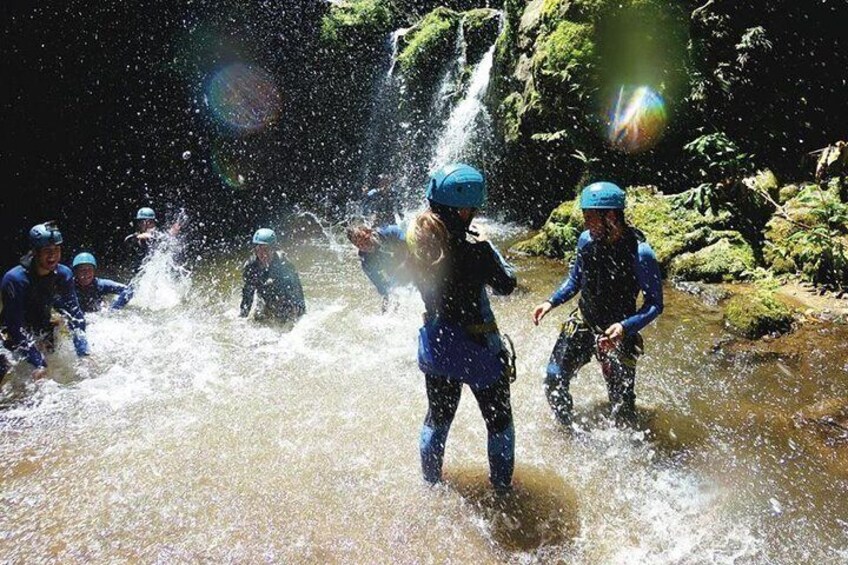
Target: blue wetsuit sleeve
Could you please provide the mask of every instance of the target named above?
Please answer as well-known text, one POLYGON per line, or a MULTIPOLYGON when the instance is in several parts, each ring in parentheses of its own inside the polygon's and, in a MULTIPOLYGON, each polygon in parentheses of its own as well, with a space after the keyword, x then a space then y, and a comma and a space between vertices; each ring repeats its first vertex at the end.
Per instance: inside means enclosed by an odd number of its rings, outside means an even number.
POLYGON ((662 313, 664 306, 661 274, 657 259, 651 247, 645 241, 639 244, 636 268, 637 280, 643 294, 643 304, 635 314, 622 322, 626 335, 631 335, 641 330, 662 313))
POLYGON ((390 225, 382 228, 378 229, 378 233, 383 241, 394 243, 401 243, 405 244, 405 233, 398 225, 390 225))
POLYGON ((387 296, 390 288, 390 283, 384 275, 381 263, 380 258, 376 252, 368 253, 364 253, 360 252, 360 260, 362 268, 366 275, 375 287, 381 296, 387 296))
POLYGON ((34 340, 24 331, 25 317, 25 283, 14 278, 10 273, 3 277, 1 294, 3 305, 3 324, 8 335, 10 348, 19 351, 31 365, 37 368, 48 366, 46 361, 35 345, 34 340))
POLYGON ((588 232, 584 232, 578 241, 574 260, 571 265, 568 276, 557 290, 550 296, 549 301, 553 307, 557 307, 570 300, 577 295, 581 287, 583 274, 583 268, 580 250, 590 241, 588 232))
POLYGON ((66 266, 64 269, 60 267, 58 272, 59 278, 59 295, 57 304, 66 318, 67 318, 68 326, 71 331, 76 353, 79 357, 89 355, 89 349, 86 334, 86 324, 84 314, 80 308, 74 284, 72 272, 66 266))
POLYGON ((240 306, 240 317, 247 317, 253 304, 254 296, 257 289, 254 278, 250 271, 250 266, 248 265, 244 268, 243 273, 244 285, 242 291, 242 298, 240 306))
POLYGON ((486 283, 492 288, 495 294, 500 295, 508 295, 512 293, 517 284, 517 278, 514 267, 506 261, 494 245, 490 242, 485 242, 491 251, 490 258, 490 267, 486 283))
POLYGON ((108 279, 103 279, 97 278, 98 292, 101 296, 108 294, 117 295, 110 308, 113 310, 118 310, 123 308, 129 302, 133 295, 133 291, 131 287, 108 279))

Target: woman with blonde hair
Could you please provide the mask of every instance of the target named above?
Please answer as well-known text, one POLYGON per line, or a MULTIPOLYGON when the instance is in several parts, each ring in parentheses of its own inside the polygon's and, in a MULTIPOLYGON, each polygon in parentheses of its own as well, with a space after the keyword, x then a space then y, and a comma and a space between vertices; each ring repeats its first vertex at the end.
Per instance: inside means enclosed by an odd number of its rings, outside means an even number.
POLYGON ((486 286, 498 294, 510 294, 516 286, 516 277, 513 269, 490 242, 469 239, 469 228, 473 217, 486 200, 486 185, 482 174, 468 165, 457 164, 444 167, 431 176, 426 193, 430 209, 417 217, 407 234, 411 257, 413 277, 425 305, 424 324, 419 333, 418 367, 425 373, 428 407, 420 438, 420 453, 424 480, 430 483, 440 482, 447 436, 459 402, 463 384, 469 385, 482 413, 488 433, 489 480, 498 491, 510 489, 514 465, 514 431, 510 398, 511 364, 503 344, 489 301, 486 286))

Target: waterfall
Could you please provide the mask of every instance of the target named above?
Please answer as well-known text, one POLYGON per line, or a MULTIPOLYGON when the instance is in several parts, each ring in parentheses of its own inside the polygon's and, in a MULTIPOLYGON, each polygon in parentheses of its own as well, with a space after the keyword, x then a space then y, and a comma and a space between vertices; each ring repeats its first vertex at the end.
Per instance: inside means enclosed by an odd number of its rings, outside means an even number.
POLYGON ((483 116, 488 118, 488 114, 485 109, 483 100, 489 85, 494 55, 495 46, 493 44, 474 69, 466 95, 451 113, 443 130, 439 137, 439 141, 430 163, 431 171, 465 156, 467 146, 477 137, 478 129, 478 117, 483 116))
POLYGON ((397 62, 399 40, 412 28, 400 28, 391 34, 390 40, 391 46, 391 60, 389 68, 385 78, 385 82, 389 83, 392 79, 394 70, 397 62))

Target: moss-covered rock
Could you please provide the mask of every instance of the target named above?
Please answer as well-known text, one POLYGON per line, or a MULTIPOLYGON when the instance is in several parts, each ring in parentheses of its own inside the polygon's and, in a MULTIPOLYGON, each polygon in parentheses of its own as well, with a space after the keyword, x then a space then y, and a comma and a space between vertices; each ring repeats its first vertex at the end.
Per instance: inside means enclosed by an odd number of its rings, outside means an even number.
POLYGON ((750 339, 756 339, 768 334, 788 332, 791 328, 793 319, 792 311, 783 303, 778 300, 774 294, 768 291, 760 289, 752 292, 737 294, 728 301, 725 308, 725 323, 732 332, 750 339))
POLYGON ((466 46, 466 55, 469 63, 474 64, 482 58, 486 51, 496 42, 500 29, 500 13, 496 10, 485 8, 466 11, 462 16, 462 22, 466 46))
POLYGON ((668 272, 670 276, 684 280, 710 282, 726 282, 745 279, 756 266, 756 262, 753 249, 737 232, 717 232, 715 236, 722 237, 717 242, 693 252, 687 252, 675 257, 670 263, 668 272))
MULTIPOLYGON (((698 256, 687 264, 698 264, 704 272, 723 272, 716 264, 731 256, 731 271, 740 272, 754 268, 753 251, 737 232, 721 229, 727 215, 707 216, 675 205, 674 200, 663 195, 651 187, 632 187, 627 189, 627 206, 626 215, 630 223, 643 232, 654 250, 662 269, 666 272, 675 257, 688 252, 695 252, 724 240, 724 243, 698 256), (730 253, 724 253, 727 245, 731 248, 730 253), (737 269, 741 265, 746 266, 741 270, 737 269)), ((518 252, 555 258, 569 259, 573 253, 579 233, 583 230, 582 214, 577 199, 565 201, 553 211, 539 233, 514 247, 518 252)), ((710 280, 700 277, 693 280, 710 280)))
POLYGON ((458 27, 461 17, 460 13, 441 7, 430 12, 409 32, 404 36, 397 62, 403 74, 412 80, 422 81, 432 77, 434 72, 441 68, 453 53, 456 40, 458 27))
POLYGON ((345 51, 351 48, 351 43, 356 44, 363 41, 370 41, 384 37, 391 30, 393 23, 392 13, 383 0, 346 0, 348 1, 333 4, 322 20, 320 37, 322 42, 330 49, 345 51))

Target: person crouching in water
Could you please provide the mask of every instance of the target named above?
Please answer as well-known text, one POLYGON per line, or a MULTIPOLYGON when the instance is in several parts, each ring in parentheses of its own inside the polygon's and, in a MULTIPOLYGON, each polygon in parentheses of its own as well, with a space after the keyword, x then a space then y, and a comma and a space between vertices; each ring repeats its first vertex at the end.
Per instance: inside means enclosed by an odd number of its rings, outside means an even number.
MULTIPOLYGON (((74 287, 72 270, 60 263, 63 238, 61 233, 52 221, 32 227, 29 233, 30 252, 22 258, 20 264, 7 272, 0 283, 0 294, 2 298, 2 325, 3 343, 5 347, 31 364, 34 369, 32 376, 37 379, 46 375, 47 363, 43 353, 51 353, 54 348, 56 327, 52 320, 52 311, 55 307, 66 319, 71 332, 76 353, 80 357, 89 355, 84 314, 80 308, 74 287)), ((5 364, 5 357, 0 364, 5 364)))
POLYGON ((496 490, 508 490, 511 486, 514 464, 514 431, 510 395, 510 383, 514 374, 514 364, 505 349, 489 303, 486 287, 501 295, 510 294, 516 287, 516 277, 513 269, 490 242, 468 240, 468 230, 476 212, 484 203, 487 195, 485 181, 481 173, 467 165, 458 164, 445 167, 431 176, 426 193, 430 209, 416 218, 407 235, 412 259, 413 277, 425 305, 424 324, 419 333, 418 367, 425 373, 428 409, 420 437, 420 454, 424 480, 434 484, 441 480, 446 440, 459 402, 463 384, 468 384, 477 401, 488 432, 489 478, 496 490))
POLYGON ((547 399, 557 419, 564 425, 571 426, 573 402, 569 389, 570 382, 580 368, 589 362, 594 352, 601 363, 614 418, 618 425, 633 423, 635 416, 635 361, 642 351, 642 339, 638 332, 659 316, 663 309, 663 296, 660 270, 654 253, 643 234, 626 223, 624 216, 625 192, 613 183, 600 182, 589 185, 582 191, 580 201, 587 229, 579 237, 575 257, 568 276, 559 289, 533 310, 533 320, 536 325, 554 308, 570 300, 579 293, 579 317, 575 316, 565 324, 550 357, 544 387, 547 399), (637 295, 642 292, 643 304, 637 309, 637 295))
POLYGON ((96 277, 97 261, 93 254, 86 252, 77 254, 72 263, 76 291, 81 309, 85 312, 98 312, 104 308, 104 299, 106 295, 116 295, 116 299, 112 303, 109 309, 116 310, 122 309, 134 295, 131 287, 105 278, 96 277))
POLYGON ((390 293, 393 288, 410 282, 407 270, 408 249, 405 240, 405 235, 402 229, 395 225, 386 226, 375 229, 363 224, 349 227, 346 231, 348 239, 357 248, 360 261, 363 270, 382 298, 382 311, 387 312, 390 301, 390 293))
POLYGON ((277 239, 274 231, 263 227, 255 232, 252 241, 254 248, 254 257, 247 262, 243 269, 244 284, 240 309, 240 317, 248 317, 254 301, 254 295, 258 293, 266 305, 260 317, 273 319, 283 322, 296 322, 306 311, 303 292, 299 276, 293 265, 283 258, 276 249, 277 239))

